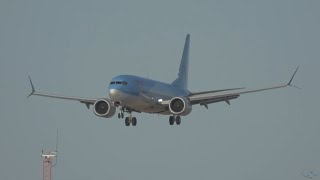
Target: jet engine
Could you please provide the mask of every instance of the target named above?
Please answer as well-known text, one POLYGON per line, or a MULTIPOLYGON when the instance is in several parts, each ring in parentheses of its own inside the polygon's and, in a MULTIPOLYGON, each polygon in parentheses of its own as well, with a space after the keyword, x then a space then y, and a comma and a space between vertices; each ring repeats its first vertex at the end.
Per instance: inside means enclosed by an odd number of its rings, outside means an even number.
POLYGON ((184 116, 189 114, 192 110, 192 105, 190 101, 187 98, 183 97, 175 97, 171 99, 169 104, 169 108, 172 114, 173 113, 175 115, 179 115, 184 116))
POLYGON ((94 106, 94 111, 95 115, 102 117, 109 118, 113 116, 116 112, 116 108, 112 102, 111 100, 107 99, 100 99, 95 102, 93 108, 94 106))

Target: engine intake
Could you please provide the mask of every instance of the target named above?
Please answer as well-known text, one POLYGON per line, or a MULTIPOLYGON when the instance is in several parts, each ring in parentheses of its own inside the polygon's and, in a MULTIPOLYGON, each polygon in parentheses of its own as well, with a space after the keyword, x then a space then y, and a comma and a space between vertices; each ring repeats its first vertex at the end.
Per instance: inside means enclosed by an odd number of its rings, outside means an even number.
POLYGON ((169 108, 172 114, 184 116, 189 114, 192 110, 192 106, 189 100, 183 97, 176 97, 171 99, 169 104, 169 108))
POLYGON ((99 99, 101 100, 97 100, 94 104, 94 111, 95 115, 102 117, 108 118, 112 117, 115 113, 116 112, 116 108, 111 101, 112 100, 106 99, 99 99))

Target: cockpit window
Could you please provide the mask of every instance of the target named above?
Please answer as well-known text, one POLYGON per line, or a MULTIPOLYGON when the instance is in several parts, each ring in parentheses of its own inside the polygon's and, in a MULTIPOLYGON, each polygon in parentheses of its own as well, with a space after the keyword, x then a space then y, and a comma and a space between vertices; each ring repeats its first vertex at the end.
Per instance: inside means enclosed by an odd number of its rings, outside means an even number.
POLYGON ((113 81, 109 83, 112 84, 121 84, 125 85, 129 84, 125 81, 113 81))

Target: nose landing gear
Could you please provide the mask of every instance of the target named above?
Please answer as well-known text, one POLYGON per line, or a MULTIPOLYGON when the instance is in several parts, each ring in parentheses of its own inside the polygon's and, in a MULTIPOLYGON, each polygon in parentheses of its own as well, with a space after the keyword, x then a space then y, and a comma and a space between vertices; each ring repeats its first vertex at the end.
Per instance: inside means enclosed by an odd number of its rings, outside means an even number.
POLYGON ((119 118, 124 118, 124 114, 125 113, 122 112, 118 113, 118 118, 121 119, 119 118))

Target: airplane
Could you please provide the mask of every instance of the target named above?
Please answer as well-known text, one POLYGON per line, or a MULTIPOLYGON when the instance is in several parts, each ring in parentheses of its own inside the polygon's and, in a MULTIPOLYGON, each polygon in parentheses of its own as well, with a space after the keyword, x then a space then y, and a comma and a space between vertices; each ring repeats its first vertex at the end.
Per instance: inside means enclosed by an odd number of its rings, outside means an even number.
POLYGON ((125 126, 137 126, 137 118, 132 116, 132 112, 139 113, 149 113, 154 114, 169 115, 169 124, 172 125, 176 124, 181 125, 181 116, 186 116, 191 113, 193 104, 203 106, 208 109, 209 104, 220 102, 225 102, 230 105, 230 100, 236 99, 243 94, 256 92, 292 86, 298 88, 298 87, 291 84, 294 77, 299 68, 298 66, 288 82, 279 85, 256 89, 236 88, 215 90, 196 92, 188 90, 189 49, 190 43, 190 34, 187 34, 185 41, 184 47, 177 78, 172 83, 167 83, 154 80, 133 75, 119 75, 115 77, 110 81, 108 89, 109 93, 109 98, 104 97, 100 98, 89 98, 66 96, 40 92, 36 91, 30 77, 29 80, 31 85, 32 91, 28 97, 33 95, 68 100, 77 101, 85 104, 88 109, 93 106, 94 114, 100 117, 109 118, 113 117, 118 109, 118 118, 124 118, 124 113, 129 114, 125 119, 125 126))

